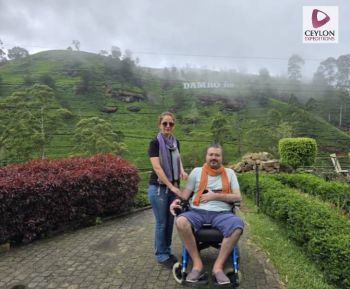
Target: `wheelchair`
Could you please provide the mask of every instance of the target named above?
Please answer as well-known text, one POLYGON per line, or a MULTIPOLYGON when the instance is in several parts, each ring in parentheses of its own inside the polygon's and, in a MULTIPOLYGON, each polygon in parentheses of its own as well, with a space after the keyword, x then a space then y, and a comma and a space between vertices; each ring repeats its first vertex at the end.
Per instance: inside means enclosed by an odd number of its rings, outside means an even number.
MULTIPOLYGON (((194 283, 186 282, 187 270, 188 263, 190 257, 188 252, 183 245, 182 251, 181 262, 174 263, 172 270, 173 276, 176 282, 185 286, 194 287, 206 285, 209 283, 209 278, 207 271, 203 276, 198 282, 194 283)), ((210 224, 204 224, 201 229, 194 234, 195 236, 197 247, 199 252, 204 249, 211 247, 215 248, 220 249, 221 243, 223 239, 223 236, 219 230, 212 228, 210 224)), ((233 249, 230 255, 230 259, 232 266, 229 271, 225 272, 231 282, 230 284, 221 285, 214 283, 214 287, 221 288, 234 288, 238 287, 240 282, 239 261, 239 250, 237 244, 233 249)), ((188 201, 181 201, 181 209, 176 212, 177 215, 189 209, 189 205, 188 201)), ((239 207, 240 203, 238 202, 234 202, 232 210, 235 214, 235 207, 239 207)))

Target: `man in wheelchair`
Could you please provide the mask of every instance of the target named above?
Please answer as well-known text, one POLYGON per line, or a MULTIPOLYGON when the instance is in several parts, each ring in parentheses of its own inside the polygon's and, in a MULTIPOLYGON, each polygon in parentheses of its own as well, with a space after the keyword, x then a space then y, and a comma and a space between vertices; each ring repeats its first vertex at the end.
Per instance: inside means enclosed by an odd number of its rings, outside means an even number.
MULTIPOLYGON (((189 176, 186 186, 182 193, 182 199, 188 199, 194 191, 188 211, 183 212, 176 217, 176 224, 179 235, 192 260, 193 267, 186 277, 186 283, 190 283, 194 285, 202 280, 204 273, 204 267, 197 246, 196 240, 194 234, 201 228, 203 224, 210 224, 222 233, 223 238, 218 256, 212 268, 212 274, 214 282, 219 285, 225 285, 230 283, 230 279, 223 273, 224 264, 243 232, 244 224, 242 220, 232 212, 232 207, 233 203, 241 200, 241 196, 239 186, 236 175, 232 169, 224 168, 222 164, 222 147, 219 144, 211 145, 207 150, 206 157, 206 162, 203 166, 193 169, 189 176)), ((170 209, 173 214, 176 215, 175 211, 179 208, 181 200, 177 199, 171 204, 170 209)))

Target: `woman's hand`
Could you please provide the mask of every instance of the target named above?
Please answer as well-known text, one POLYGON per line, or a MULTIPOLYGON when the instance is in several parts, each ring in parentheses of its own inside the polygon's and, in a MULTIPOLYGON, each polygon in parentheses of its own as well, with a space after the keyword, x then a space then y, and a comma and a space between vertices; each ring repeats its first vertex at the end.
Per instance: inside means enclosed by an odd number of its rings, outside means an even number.
POLYGON ((187 175, 186 171, 182 170, 180 173, 180 178, 184 180, 187 180, 188 178, 188 173, 187 175))
POLYGON ((172 184, 170 188, 169 186, 170 191, 171 191, 177 196, 181 198, 182 194, 181 190, 175 186, 173 185, 172 184))
POLYGON ((175 209, 177 208, 181 209, 180 202, 182 201, 179 199, 175 199, 170 205, 170 211, 172 215, 176 216, 175 209))

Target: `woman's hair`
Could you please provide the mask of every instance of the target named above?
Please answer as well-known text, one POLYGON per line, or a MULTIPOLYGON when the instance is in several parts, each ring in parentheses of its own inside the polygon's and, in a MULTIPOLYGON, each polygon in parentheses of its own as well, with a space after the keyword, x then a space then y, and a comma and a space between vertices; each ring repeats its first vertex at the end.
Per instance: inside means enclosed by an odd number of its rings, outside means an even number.
POLYGON ((159 115, 159 120, 158 124, 161 124, 162 121, 165 116, 170 116, 173 120, 175 123, 175 117, 173 113, 169 112, 164 112, 159 115))

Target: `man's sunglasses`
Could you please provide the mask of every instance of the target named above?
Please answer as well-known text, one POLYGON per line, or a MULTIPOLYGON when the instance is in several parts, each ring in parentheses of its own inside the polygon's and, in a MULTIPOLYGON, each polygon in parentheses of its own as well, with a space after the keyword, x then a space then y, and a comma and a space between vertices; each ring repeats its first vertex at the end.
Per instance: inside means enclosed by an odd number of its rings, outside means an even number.
POLYGON ((162 122, 162 125, 165 127, 170 126, 168 127, 173 127, 174 125, 174 123, 172 122, 162 122))

